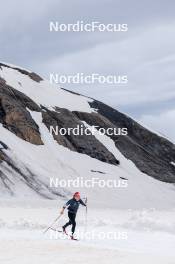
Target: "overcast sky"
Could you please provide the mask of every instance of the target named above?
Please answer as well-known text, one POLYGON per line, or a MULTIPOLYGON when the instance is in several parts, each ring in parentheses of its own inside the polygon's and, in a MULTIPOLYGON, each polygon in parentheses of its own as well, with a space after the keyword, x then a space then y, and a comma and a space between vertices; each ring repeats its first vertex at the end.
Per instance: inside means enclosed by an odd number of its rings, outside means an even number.
POLYGON ((166 135, 171 139, 175 141, 175 48, 175 0, 126 0, 90 0, 86 1, 78 0, 32 0, 28 1, 20 0, 7 0, 1 3, 0 30, 0 60, 18 65, 32 70, 47 78, 51 72, 62 74, 73 74, 77 72, 82 72, 85 74, 98 73, 103 75, 112 74, 128 75, 128 84, 124 86, 110 85, 87 85, 65 84, 64 87, 81 93, 100 100, 131 116, 145 124, 149 127, 166 135), (122 33, 96 32, 91 33, 83 32, 49 32, 49 21, 57 21, 61 23, 74 23, 79 20, 86 22, 97 21, 107 24, 110 23, 127 23, 129 28, 128 33, 120 32, 122 33))

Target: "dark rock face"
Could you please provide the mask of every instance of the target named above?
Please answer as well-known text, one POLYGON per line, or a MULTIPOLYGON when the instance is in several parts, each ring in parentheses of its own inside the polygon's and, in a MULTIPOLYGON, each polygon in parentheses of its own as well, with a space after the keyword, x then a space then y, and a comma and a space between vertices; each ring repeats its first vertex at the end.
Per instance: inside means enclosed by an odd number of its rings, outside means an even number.
POLYGON ((7 86, 6 84, 2 85, 0 83, 0 123, 2 123, 4 127, 21 138, 33 144, 39 145, 43 144, 43 143, 40 136, 39 129, 37 125, 32 118, 30 114, 27 110, 26 107, 27 107, 32 110, 39 110, 39 107, 31 100, 27 97, 16 91, 11 87, 7 86), (25 105, 24 105, 20 102, 24 101, 25 105), (17 99, 19 98, 23 101, 21 101, 17 99))
POLYGON ((74 92, 64 88, 60 88, 63 90, 75 95, 81 96, 81 94, 74 92))
POLYGON ((0 77, 0 85, 4 85, 6 82, 3 78, 0 77))
MULTIPOLYGON (((81 135, 75 135, 71 132, 70 135, 66 134, 65 136, 52 134, 54 135, 53 136, 58 143, 62 145, 80 153, 89 155, 90 157, 95 158, 101 161, 109 163, 114 165, 118 165, 119 161, 113 156, 104 145, 96 139, 94 135, 87 135, 84 133, 81 135)), ((50 128, 51 124, 56 130, 56 125, 59 129, 62 128, 66 128, 67 131, 69 127, 70 128, 75 128, 79 126, 80 128, 80 125, 84 131, 85 127, 75 114, 70 111, 66 109, 56 107, 56 112, 45 109, 45 112, 41 113, 43 114, 43 121, 50 130, 50 128)))
MULTIPOLYGON (((75 114, 70 111, 66 109, 56 108, 56 111, 51 111, 46 108, 42 106, 40 107, 27 96, 4 83, 0 85, 0 123, 6 128, 19 137, 33 144, 39 145, 43 145, 40 134, 38 126, 32 118, 27 108, 33 111, 42 112, 43 122, 49 130, 51 126, 55 128, 64 128, 68 129, 69 127, 74 128, 81 124, 85 128, 82 123, 75 114)), ((118 165, 119 161, 108 151, 106 147, 101 144, 93 135, 79 135, 75 136, 72 132, 71 135, 55 135, 53 132, 53 137, 57 142, 65 147, 69 148, 70 150, 89 155, 90 157, 95 158, 101 161, 109 163, 114 165, 118 165)))
MULTIPOLYGON (((45 108, 44 109, 43 107, 44 111, 42 111, 42 114, 43 122, 50 132, 51 127, 52 127, 56 130, 57 125, 60 129, 61 127, 61 125, 59 123, 59 119, 57 117, 57 113, 56 113, 45 108)), ((68 148, 73 151, 76 151, 76 149, 67 138, 59 134, 52 133, 52 134, 54 138, 57 142, 59 144, 63 146, 68 148)))
MULTIPOLYGON (((133 161, 138 168, 143 172, 159 180, 166 182, 175 183, 175 166, 172 165, 171 162, 175 162, 175 145, 166 139, 157 135, 146 129, 132 119, 116 110, 98 101, 93 101, 95 102, 90 103, 90 106, 98 110, 98 112, 101 116, 105 117, 108 121, 103 124, 104 128, 108 126, 107 122, 111 122, 113 126, 120 127, 126 127, 128 130, 128 136, 112 137, 117 147, 125 157, 133 161)), ((99 115, 97 119, 97 115, 84 113, 77 113, 80 119, 85 121, 90 124, 99 125, 100 127, 99 115)))
POLYGON ((8 147, 4 142, 0 141, 0 151, 2 149, 6 149, 7 151, 8 147))
POLYGON ((138 141, 140 145, 148 150, 153 152, 156 156, 160 156, 161 158, 163 154, 165 159, 169 162, 171 158, 171 161, 175 160, 175 145, 166 139, 157 135, 157 134, 153 133, 139 124, 135 121, 129 117, 110 107, 100 102, 96 101, 92 102, 94 103, 90 103, 91 106, 98 109, 98 113, 99 113, 104 116, 114 124, 119 127, 127 127, 129 136, 131 138, 135 141, 138 141))

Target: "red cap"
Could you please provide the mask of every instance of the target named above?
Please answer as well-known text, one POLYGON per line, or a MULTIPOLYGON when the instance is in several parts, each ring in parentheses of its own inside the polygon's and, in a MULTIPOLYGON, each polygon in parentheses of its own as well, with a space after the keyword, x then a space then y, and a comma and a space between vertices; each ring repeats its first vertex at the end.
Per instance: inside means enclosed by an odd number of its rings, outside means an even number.
POLYGON ((75 192, 73 196, 73 197, 78 196, 80 197, 80 193, 79 192, 75 192))

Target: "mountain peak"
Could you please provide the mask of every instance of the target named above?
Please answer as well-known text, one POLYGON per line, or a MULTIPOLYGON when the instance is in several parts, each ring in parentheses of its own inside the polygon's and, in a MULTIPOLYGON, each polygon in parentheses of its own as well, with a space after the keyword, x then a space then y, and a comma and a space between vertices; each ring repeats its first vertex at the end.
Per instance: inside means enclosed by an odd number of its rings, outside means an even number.
POLYGON ((61 174, 74 178, 77 174, 86 177, 91 177, 99 171, 106 177, 120 178, 121 177, 129 179, 134 185, 142 179, 145 181, 148 189, 150 188, 150 178, 156 186, 157 179, 162 182, 175 183, 175 166, 172 165, 175 160, 175 145, 165 138, 161 137, 145 128, 129 117, 110 107, 94 99, 89 98, 61 88, 57 85, 50 84, 47 80, 43 80, 39 75, 16 66, 0 63, 0 143, 0 174, 2 181, 0 187, 4 192, 14 195, 18 192, 19 181, 21 182, 31 190, 40 195, 48 198, 52 198, 58 195, 65 195, 67 192, 60 188, 56 190, 49 187, 49 176, 57 174, 58 169, 61 174), (122 129, 127 130, 127 134, 123 135, 117 134, 107 134, 107 130, 114 131, 122 131, 122 129), (71 130, 69 134, 54 133, 55 129, 71 130), (85 130, 94 128, 95 133, 86 135, 85 130), (81 134, 74 134, 72 131, 76 131, 81 128, 81 134), (104 135, 100 135, 100 130, 105 131, 104 135))

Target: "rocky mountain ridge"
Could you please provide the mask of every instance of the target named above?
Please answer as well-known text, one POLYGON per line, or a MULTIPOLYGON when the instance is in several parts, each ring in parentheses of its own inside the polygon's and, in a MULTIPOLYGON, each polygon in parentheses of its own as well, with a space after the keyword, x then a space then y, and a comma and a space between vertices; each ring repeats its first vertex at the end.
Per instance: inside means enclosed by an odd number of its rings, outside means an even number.
MULTIPOLYGON (((41 114, 42 118, 42 122, 49 131, 50 126, 62 128, 75 127, 78 125, 83 125, 85 129, 84 121, 90 126, 96 126, 106 129, 110 127, 120 128, 124 127, 128 129, 128 136, 118 136, 114 135, 110 136, 116 147, 127 159, 132 161, 140 171, 158 180, 169 183, 175 183, 175 166, 172 164, 175 163, 175 145, 167 139, 156 134, 145 128, 129 117, 99 101, 89 98, 58 87, 56 88, 62 94, 63 98, 59 98, 58 103, 54 103, 51 107, 41 103, 36 102, 29 94, 33 94, 28 85, 35 88, 36 94, 38 89, 42 90, 42 85, 44 81, 39 75, 17 67, 0 63, 0 123, 2 127, 6 129, 19 138, 31 144, 38 146, 45 145, 41 136, 39 127, 33 118, 31 112, 36 112, 41 114), (64 101, 64 96, 70 100, 72 105, 71 108, 65 101, 65 108, 60 105, 59 100, 64 101), (87 111, 78 107, 77 102, 88 105, 87 111)), ((56 143, 72 151, 87 155, 100 161, 116 166, 120 166, 120 161, 119 157, 115 157, 108 148, 103 145, 94 135, 53 135, 53 137, 56 143)), ((31 175, 28 170, 27 174, 21 171, 18 164, 14 164, 4 149, 8 149, 8 138, 3 142, 0 131, 0 178, 4 185, 8 188, 8 181, 4 172, 1 168, 7 164, 13 170, 21 175, 24 181, 28 181, 28 173, 32 179, 36 176, 31 173, 31 175)), ((46 84, 43 85, 43 95, 46 84)), ((49 85, 47 82, 47 89, 49 89, 49 85)), ((39 187, 35 186, 36 190, 39 187)), ((54 90, 54 93, 58 92, 54 90)))

